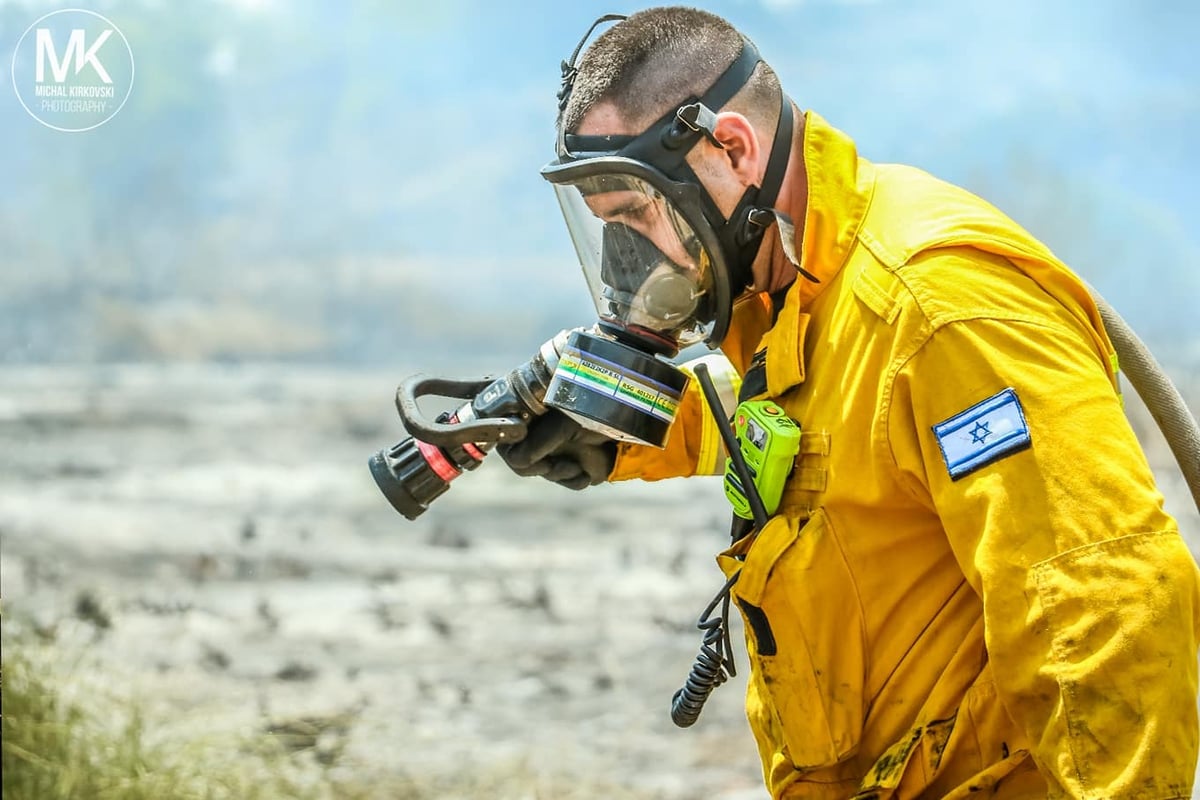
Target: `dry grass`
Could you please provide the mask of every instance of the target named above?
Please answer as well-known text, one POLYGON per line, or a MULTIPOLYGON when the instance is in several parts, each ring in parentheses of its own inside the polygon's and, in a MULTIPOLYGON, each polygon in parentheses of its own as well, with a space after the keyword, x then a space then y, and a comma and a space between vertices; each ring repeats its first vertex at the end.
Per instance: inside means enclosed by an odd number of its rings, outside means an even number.
POLYGON ((153 724, 141 706, 106 684, 103 676, 85 669, 86 658, 23 636, 20 642, 7 635, 4 642, 2 667, 2 796, 7 800, 298 800, 423 800, 430 798, 509 798, 516 800, 646 797, 615 786, 582 785, 566 776, 548 775, 525 760, 500 768, 478 769, 467 763, 458 775, 409 776, 401 774, 375 774, 333 758, 315 746, 320 731, 313 732, 311 748, 294 730, 267 730, 244 737, 217 736, 193 729, 186 737, 165 732, 169 726, 153 724))
POLYGON ((370 797, 364 792, 343 791, 325 781, 303 781, 283 754, 268 747, 246 747, 247 742, 209 741, 202 736, 188 742, 157 741, 140 707, 100 692, 90 685, 81 693, 69 668, 36 644, 8 641, 4 649, 2 671, 3 691, 2 788, 6 800, 55 800, 73 798, 136 800, 216 800, 220 798, 263 800, 270 798, 370 797))

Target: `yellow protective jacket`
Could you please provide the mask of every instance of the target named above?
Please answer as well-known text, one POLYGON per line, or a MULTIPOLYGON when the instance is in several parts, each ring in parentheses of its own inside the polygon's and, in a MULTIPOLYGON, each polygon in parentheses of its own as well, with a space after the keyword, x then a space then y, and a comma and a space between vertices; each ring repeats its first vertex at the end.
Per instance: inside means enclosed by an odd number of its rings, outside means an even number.
MULTIPOLYGON (((801 450, 777 515, 717 559, 726 575, 741 571, 733 595, 744 616, 751 667, 746 706, 772 796, 814 798, 965 797, 981 790, 998 797, 1189 798, 1197 755, 1197 637, 1200 633, 1197 569, 1154 485, 1150 469, 1121 409, 1113 350, 1086 289, 1043 245, 983 200, 914 169, 861 160, 850 140, 810 111, 802 142, 809 196, 803 231, 802 266, 821 282, 796 279, 773 325, 769 301, 759 295, 740 303, 724 351, 741 373, 754 352, 766 348, 767 393, 803 428, 801 450)), ((704 473, 723 458, 698 392, 689 390, 665 450, 623 445, 610 480, 704 473)))

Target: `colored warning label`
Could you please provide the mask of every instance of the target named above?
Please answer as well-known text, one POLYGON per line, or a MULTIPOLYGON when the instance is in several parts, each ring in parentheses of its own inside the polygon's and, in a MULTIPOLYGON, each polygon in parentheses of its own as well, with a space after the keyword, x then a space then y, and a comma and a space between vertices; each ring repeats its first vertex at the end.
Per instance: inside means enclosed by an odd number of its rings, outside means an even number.
POLYGON ((569 346, 561 355, 555 378, 560 378, 619 401, 644 413, 669 423, 674 419, 680 399, 679 394, 656 382, 621 370, 620 366, 596 357, 569 346))

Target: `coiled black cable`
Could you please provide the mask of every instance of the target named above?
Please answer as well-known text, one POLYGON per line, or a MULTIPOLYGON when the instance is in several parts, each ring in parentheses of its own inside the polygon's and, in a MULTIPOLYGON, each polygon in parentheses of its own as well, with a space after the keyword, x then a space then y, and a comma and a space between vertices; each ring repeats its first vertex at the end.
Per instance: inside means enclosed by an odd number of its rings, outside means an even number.
POLYGON ((682 728, 690 727, 696 722, 709 696, 714 689, 736 674, 729 634, 728 618, 730 602, 730 590, 740 575, 740 570, 732 576, 705 609, 697 623, 697 628, 704 632, 700 651, 683 687, 675 693, 672 700, 671 717, 675 725, 682 728), (719 602, 722 607, 720 617, 709 619, 719 602))
MULTIPOLYGON (((740 570, 732 575, 702 613, 696 626, 704 633, 700 651, 683 687, 672 697, 671 720, 679 727, 689 727, 695 723, 711 692, 728 678, 736 675, 728 626, 730 593, 740 574, 740 570), (708 619, 719 602, 722 606, 721 616, 716 619, 708 619)), ((700 384, 703 396, 724 443, 728 454, 745 489, 753 514, 753 526, 760 530, 766 525, 768 516, 744 459, 729 421, 724 415, 719 395, 704 363, 696 365, 694 374, 700 384)), ((730 537, 735 541, 748 532, 748 523, 734 516, 730 537)))

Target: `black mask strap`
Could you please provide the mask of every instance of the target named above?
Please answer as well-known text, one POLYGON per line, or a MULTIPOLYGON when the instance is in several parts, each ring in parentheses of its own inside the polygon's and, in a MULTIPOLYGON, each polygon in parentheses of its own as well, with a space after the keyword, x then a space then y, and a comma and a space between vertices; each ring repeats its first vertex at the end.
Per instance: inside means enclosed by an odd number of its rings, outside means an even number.
POLYGON ((600 17, 591 25, 579 42, 569 58, 561 63, 561 81, 560 90, 557 95, 559 112, 563 112, 568 104, 578 70, 576 63, 578 57, 587 41, 596 28, 606 22, 622 21, 629 18, 625 15, 615 14, 608 14, 600 17))
MULTIPOLYGON (((730 216, 718 230, 718 236, 729 258, 730 267, 734 272, 730 277, 734 296, 752 284, 753 277, 751 268, 766 230, 776 221, 774 206, 790 159, 794 126, 792 102, 781 90, 780 115, 761 187, 749 186, 730 216)), ((705 193, 706 205, 712 205, 711 198, 705 193)), ((715 211, 715 205, 709 212, 715 211)))
MULTIPOLYGON (((699 98, 693 97, 671 108, 657 121, 639 135, 583 135, 560 132, 559 157, 564 160, 589 157, 601 154, 619 154, 649 163, 670 176, 678 174, 688 151, 698 141, 704 136, 704 131, 687 125, 678 119, 680 110, 697 103, 715 112, 721 110, 749 80, 761 59, 758 49, 743 36, 743 47, 739 55, 699 98)), ((567 62, 563 62, 564 70, 564 90, 569 98, 569 87, 567 83, 567 62)), ((577 70, 571 65, 570 80, 572 84, 577 70)), ((565 106, 564 94, 560 93, 560 112, 565 106)))
POLYGON ((772 150, 759 192, 758 205, 770 207, 775 205, 789 161, 794 127, 792 102, 781 90, 781 102, 780 117, 772 144, 772 150))
MULTIPOLYGON (((707 107, 716 111, 721 110, 749 80, 755 69, 761 61, 761 57, 756 47, 743 36, 743 46, 739 55, 706 91, 699 100, 707 107)), ((669 113, 668 117, 674 116, 674 110, 669 113)))

